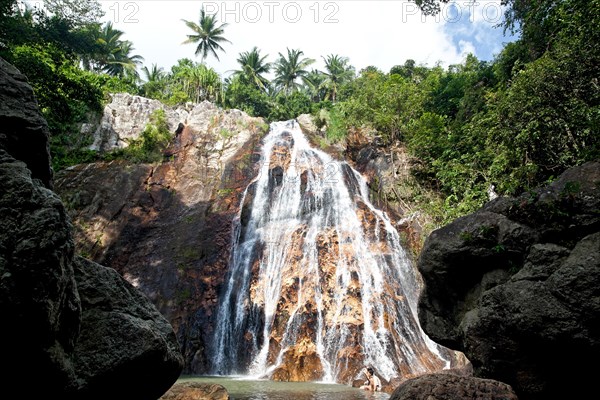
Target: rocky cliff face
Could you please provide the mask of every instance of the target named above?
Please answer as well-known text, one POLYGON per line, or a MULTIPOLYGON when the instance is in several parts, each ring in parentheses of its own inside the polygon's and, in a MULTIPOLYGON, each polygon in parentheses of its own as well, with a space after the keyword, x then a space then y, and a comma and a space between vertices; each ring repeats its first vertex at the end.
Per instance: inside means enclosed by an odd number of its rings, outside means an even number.
POLYGON ((569 398, 584 397, 584 393, 595 391, 595 371, 585 360, 596 360, 600 354, 600 306, 598 289, 600 285, 600 162, 592 162, 566 171, 549 186, 524 194, 517 198, 499 198, 487 204, 479 211, 432 233, 426 242, 418 264, 425 281, 425 289, 420 300, 419 315, 425 331, 435 340, 451 348, 463 351, 472 362, 476 376, 495 379, 511 384, 521 399, 569 398))
POLYGON ((3 317, 3 329, 0 337, 5 349, 3 353, 3 380, 33 398, 50 397, 69 399, 104 399, 109 398, 156 399, 170 387, 179 375, 183 366, 181 353, 172 328, 166 320, 146 298, 113 270, 74 256, 74 246, 71 221, 59 197, 51 190, 52 178, 48 148, 48 129, 24 76, 0 58, 0 186, 0 215, 3 228, 0 232, 0 313, 3 317), (35 384, 31 385, 33 373, 35 384))
MULTIPOLYGON (((130 165, 117 161, 76 166, 56 174, 56 188, 67 205, 75 226, 76 249, 94 260, 115 269, 150 299, 175 327, 185 358, 185 373, 207 373, 210 365, 207 361, 207 341, 212 337, 218 296, 227 268, 231 246, 231 231, 232 221, 237 212, 241 193, 255 172, 253 151, 268 127, 261 121, 235 110, 224 111, 209 103, 203 103, 179 112, 182 119, 172 120, 174 138, 163 163, 130 165), (176 131, 180 123, 186 128, 176 131)), ((143 128, 156 104, 147 99, 126 95, 115 95, 105 111, 104 121, 111 120, 111 131, 121 132, 134 125, 143 128)), ((174 116, 174 111, 166 109, 167 116, 174 116)))

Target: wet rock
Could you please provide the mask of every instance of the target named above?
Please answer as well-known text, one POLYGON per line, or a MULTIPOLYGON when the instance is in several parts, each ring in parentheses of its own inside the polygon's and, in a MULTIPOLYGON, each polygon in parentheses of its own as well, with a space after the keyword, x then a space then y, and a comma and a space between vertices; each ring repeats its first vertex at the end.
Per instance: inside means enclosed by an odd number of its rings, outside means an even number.
POLYGON ((510 386, 501 382, 488 379, 483 379, 472 377, 462 377, 454 375, 444 374, 427 374, 408 380, 395 389, 389 400, 470 400, 474 399, 483 400, 517 400, 517 396, 510 386))
POLYGON ((159 400, 229 400, 229 395, 226 389, 222 385, 196 382, 180 382, 173 385, 159 400))
POLYGON ((462 218, 432 233, 426 243, 418 265, 425 282, 425 289, 420 299, 419 316, 424 329, 431 338, 447 346, 464 352, 473 365, 475 376, 500 380, 511 385, 522 399, 568 397, 594 389, 592 372, 580 359, 581 355, 593 359, 600 356, 600 305, 597 294, 600 275, 600 190, 600 162, 591 162, 565 172, 551 185, 515 198, 499 198, 485 205, 480 211, 462 218))
POLYGON ((282 365, 276 368, 271 377, 274 381, 284 381, 303 382, 318 381, 323 378, 324 371, 320 356, 318 355, 316 347, 312 342, 305 340, 289 348, 284 352, 282 365))

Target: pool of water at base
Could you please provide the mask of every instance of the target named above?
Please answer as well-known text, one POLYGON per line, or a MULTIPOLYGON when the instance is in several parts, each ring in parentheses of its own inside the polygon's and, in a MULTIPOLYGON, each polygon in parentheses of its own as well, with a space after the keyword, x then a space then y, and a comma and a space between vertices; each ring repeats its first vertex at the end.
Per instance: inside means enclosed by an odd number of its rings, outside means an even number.
POLYGON ((316 382, 278 382, 267 380, 261 380, 240 376, 181 376, 177 382, 192 381, 221 385, 227 389, 231 400, 386 400, 390 398, 389 394, 378 392, 374 393, 345 385, 316 382))

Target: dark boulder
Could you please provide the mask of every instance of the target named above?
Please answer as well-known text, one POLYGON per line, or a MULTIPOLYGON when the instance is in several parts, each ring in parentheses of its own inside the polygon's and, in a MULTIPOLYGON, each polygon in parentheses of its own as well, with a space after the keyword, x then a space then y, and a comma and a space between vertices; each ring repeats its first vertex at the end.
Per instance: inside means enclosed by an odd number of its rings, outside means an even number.
POLYGON ((499 198, 485 205, 480 211, 462 218, 432 233, 426 242, 418 264, 425 286, 419 304, 419 315, 423 328, 433 340, 464 353, 473 364, 475 376, 508 382, 522 399, 568 397, 594 389, 592 371, 582 358, 595 360, 600 354, 600 228, 600 162, 591 162, 567 171, 549 186, 514 198, 499 198))
POLYGON ((390 397, 390 400, 471 400, 475 399, 480 400, 517 400, 517 396, 510 386, 501 382, 473 377, 467 377, 440 373, 438 374, 426 374, 406 381, 395 390, 390 397))
POLYGON ((50 166, 49 137, 49 129, 46 121, 40 113, 38 105, 31 86, 27 83, 27 78, 13 66, 0 57, 0 146, 15 159, 23 161, 31 172, 33 178, 41 180, 46 187, 52 188, 53 173, 50 166))
POLYGON ((71 222, 59 197, 51 190, 52 176, 48 151, 47 124, 37 109, 32 90, 18 71, 0 59, 0 219, 0 312, 3 322, 0 339, 4 346, 2 357, 3 382, 13 388, 26 390, 29 398, 102 399, 155 400, 175 382, 183 368, 183 361, 173 329, 144 295, 128 283, 115 271, 75 256, 71 222))
POLYGON ((26 164, 16 160, 0 148, 0 218, 2 228, 0 232, 0 313, 3 327, 0 336, 4 349, 2 353, 3 379, 17 387, 19 382, 31 387, 22 380, 29 381, 32 372, 36 371, 36 385, 30 388, 32 397, 37 393, 60 393, 74 378, 75 372, 69 359, 79 334, 81 314, 81 307, 71 263, 74 247, 67 215, 58 196, 32 178, 26 164))
POLYGON ((166 319, 159 313, 149 299, 118 274, 114 269, 101 266, 78 256, 73 264, 82 308, 81 334, 76 344, 73 358, 77 379, 74 398, 85 400, 118 398, 154 400, 165 393, 178 378, 183 368, 183 359, 173 329, 166 319))

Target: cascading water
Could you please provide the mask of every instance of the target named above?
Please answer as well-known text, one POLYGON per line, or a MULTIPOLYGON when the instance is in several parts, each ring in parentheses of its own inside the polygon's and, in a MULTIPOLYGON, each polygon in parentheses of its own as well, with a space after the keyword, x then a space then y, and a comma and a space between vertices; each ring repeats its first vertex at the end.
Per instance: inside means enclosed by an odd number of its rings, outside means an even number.
POLYGON ((272 123, 270 133, 264 138, 259 173, 243 194, 240 211, 234 222, 232 258, 216 322, 212 360, 215 374, 243 374, 285 380, 322 380, 348 383, 355 379, 364 364, 373 365, 380 376, 388 380, 397 376, 438 370, 449 366, 442 354, 444 350, 429 339, 419 327, 416 308, 420 288, 417 274, 400 243, 399 236, 386 215, 370 203, 366 183, 360 174, 345 163, 334 160, 327 154, 312 147, 295 121, 272 123))

